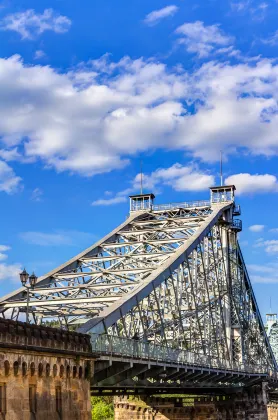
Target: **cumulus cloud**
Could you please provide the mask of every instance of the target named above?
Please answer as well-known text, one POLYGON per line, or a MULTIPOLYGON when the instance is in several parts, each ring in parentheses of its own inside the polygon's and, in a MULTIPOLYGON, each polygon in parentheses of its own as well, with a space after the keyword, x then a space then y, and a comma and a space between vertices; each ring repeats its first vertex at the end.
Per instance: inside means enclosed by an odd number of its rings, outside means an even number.
POLYGON ((204 22, 200 21, 198 21, 191 23, 186 23, 177 28, 176 33, 181 36, 178 40, 178 43, 185 46, 188 52, 195 53, 200 57, 207 57, 212 53, 217 51, 220 47, 222 50, 221 52, 232 52, 232 46, 230 51, 227 51, 227 48, 223 51, 223 47, 226 47, 233 43, 233 38, 224 34, 221 30, 218 24, 207 26, 204 25, 204 22))
MULTIPOLYGON (((7 59, 0 59, 0 134, 3 147, 1 153, 2 159, 32 161, 39 160, 47 167, 52 167, 59 171, 69 171, 88 176, 125 167, 134 154, 152 149, 177 150, 189 152, 193 158, 200 158, 207 162, 218 161, 220 148, 228 155, 240 151, 269 156, 278 154, 278 107, 278 65, 269 60, 235 64, 208 62, 191 72, 169 68, 163 63, 153 60, 123 58, 118 62, 112 62, 107 56, 81 65, 65 73, 59 72, 49 66, 37 65, 25 65, 20 57, 14 56, 7 59)), ((276 177, 260 175, 264 178, 254 179, 253 188, 260 192, 260 182, 270 184, 269 190, 276 185, 276 177)), ((239 173, 234 183, 239 180, 239 173)))
POLYGON ((262 238, 256 242, 254 246, 255 247, 263 247, 266 252, 270 254, 278 252, 278 240, 263 240, 262 238))
MULTIPOLYGON (((160 192, 160 188, 163 184, 171 187, 177 191, 200 191, 208 189, 210 186, 214 185, 215 181, 214 176, 201 170, 195 165, 184 166, 178 163, 176 163, 170 167, 157 169, 150 174, 142 174, 144 190, 150 192, 160 192)), ((107 205, 116 204, 127 201, 127 198, 129 194, 140 191, 141 178, 141 174, 137 174, 131 183, 130 187, 117 193, 115 197, 111 198, 98 199, 91 204, 93 205, 107 205)))
POLYGON ((19 273, 21 272, 22 268, 21 264, 17 263, 14 264, 0 263, 0 282, 3 281, 11 281, 15 283, 18 283, 19 281, 19 273))
POLYGON ((250 276, 251 279, 253 283, 267 283, 271 284, 278 283, 278 263, 274 262, 275 263, 268 263, 263 265, 253 264, 248 265, 248 269, 250 276))
POLYGON ((150 13, 145 17, 144 22, 145 23, 148 25, 154 25, 156 24, 163 19, 167 17, 172 16, 178 11, 178 7, 175 5, 170 5, 158 10, 155 10, 150 13))
POLYGON ((177 191, 201 191, 205 190, 214 184, 214 176, 202 171, 198 168, 194 166, 184 166, 177 163, 172 166, 168 168, 158 169, 151 174, 148 181, 150 184, 150 180, 155 185, 162 183, 162 184, 169 185, 177 191))
POLYGON ((261 39, 261 41, 265 44, 271 45, 272 46, 276 46, 278 43, 278 30, 273 33, 273 34, 266 38, 261 39))
POLYGON ((68 31, 71 25, 71 20, 65 16, 55 13, 53 9, 45 9, 42 14, 37 13, 32 9, 25 10, 27 11, 16 13, 10 14, 3 18, 0 24, 0 29, 7 31, 14 31, 20 34, 22 39, 32 39, 36 37, 46 31, 52 31, 56 33, 64 33, 68 31))
POLYGON ((21 264, 17 263, 11 264, 1 261, 8 259, 8 255, 6 254, 10 249, 10 247, 5 245, 0 245, 0 282, 3 281, 7 281, 18 282, 19 280, 19 274, 22 269, 21 264))
POLYGON ((0 252, 5 252, 11 249, 10 248, 10 247, 6 245, 0 245, 0 252))
POLYGON ((253 225, 249 227, 249 230, 252 232, 262 232, 264 230, 265 226, 266 225, 255 224, 257 225, 253 225))
POLYGON ((231 2, 231 9, 235 12, 239 13, 243 13, 248 12, 252 19, 254 20, 261 21, 265 18, 267 9, 268 9, 269 5, 267 2, 260 2, 252 0, 245 0, 241 1, 231 2))
POLYGON ((247 1, 232 2, 231 5, 232 10, 237 12, 241 12, 246 10, 250 6, 251 2, 250 0, 245 0, 247 1))
POLYGON ((127 196, 119 195, 117 196, 112 198, 104 199, 99 199, 92 202, 92 206, 107 206, 122 203, 127 201, 127 196))
POLYGON ((239 173, 241 174, 230 175, 225 181, 227 185, 235 185, 237 190, 237 194, 248 194, 259 193, 278 192, 278 181, 276 176, 268 174, 260 175, 258 174, 252 175, 248 173, 239 173))
POLYGON ((45 57, 46 55, 44 51, 42 50, 36 50, 34 55, 34 59, 37 60, 38 60, 45 57))
POLYGON ((60 230, 49 233, 45 232, 34 231, 22 232, 20 235, 21 239, 25 242, 32 245, 45 246, 76 246, 76 245, 80 246, 80 243, 92 243, 95 239, 95 235, 86 232, 74 231, 58 231, 60 230))
POLYGON ((16 176, 12 168, 5 162, 0 160, 0 192, 5 192, 9 194, 13 194, 13 193, 17 192, 20 187, 21 179, 20 177, 16 176))
POLYGON ((6 253, 10 248, 9 246, 4 245, 0 245, 0 260, 4 260, 8 258, 6 257, 8 257, 6 253))
POLYGON ((31 196, 31 200, 34 201, 38 202, 42 201, 43 192, 39 187, 35 188, 32 192, 31 196))

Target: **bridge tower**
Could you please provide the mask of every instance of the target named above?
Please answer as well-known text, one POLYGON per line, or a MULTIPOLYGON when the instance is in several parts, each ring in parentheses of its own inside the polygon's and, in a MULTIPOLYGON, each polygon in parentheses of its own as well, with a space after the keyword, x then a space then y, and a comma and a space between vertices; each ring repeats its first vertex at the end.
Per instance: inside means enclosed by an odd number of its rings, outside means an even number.
POLYGON ((278 324, 277 313, 268 313, 270 314, 266 314, 266 326, 265 326, 268 338, 274 354, 276 361, 278 361, 278 324))

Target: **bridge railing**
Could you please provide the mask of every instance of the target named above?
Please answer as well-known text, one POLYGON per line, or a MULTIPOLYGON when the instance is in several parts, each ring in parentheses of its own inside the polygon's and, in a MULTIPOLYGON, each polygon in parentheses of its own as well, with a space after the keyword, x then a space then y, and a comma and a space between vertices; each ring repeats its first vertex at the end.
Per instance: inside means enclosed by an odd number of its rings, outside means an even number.
POLYGON ((98 334, 90 333, 91 337, 92 350, 97 353, 113 356, 130 357, 137 359, 151 360, 165 362, 172 362, 181 365, 186 365, 199 366, 222 370, 230 370, 238 372, 268 374, 267 367, 258 365, 254 366, 249 366, 242 363, 234 363, 207 355, 194 353, 189 351, 162 346, 147 342, 122 337, 112 336, 104 334, 100 335, 98 334))
POLYGON ((196 201, 177 203, 171 203, 163 204, 155 205, 157 204, 152 205, 152 208, 154 211, 169 210, 177 208, 186 208, 205 207, 210 207, 211 204, 210 201, 206 200, 202 200, 200 201, 196 201))

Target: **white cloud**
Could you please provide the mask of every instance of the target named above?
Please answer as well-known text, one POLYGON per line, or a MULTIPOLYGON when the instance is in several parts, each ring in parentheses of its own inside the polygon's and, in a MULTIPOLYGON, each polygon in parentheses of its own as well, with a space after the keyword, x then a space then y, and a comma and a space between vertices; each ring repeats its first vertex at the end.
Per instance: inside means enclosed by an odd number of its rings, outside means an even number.
POLYGON ((5 245, 0 245, 0 252, 5 252, 11 249, 10 248, 10 247, 5 245))
POLYGON ((0 149, 0 158, 1 158, 6 161, 21 160, 21 156, 16 147, 11 149, 6 149, 8 150, 0 149))
POLYGON ((200 57, 206 57, 215 52, 221 47, 225 47, 233 43, 233 38, 224 34, 220 29, 218 24, 207 26, 204 25, 204 22, 200 21, 197 21, 193 23, 186 23, 182 25, 176 29, 176 33, 181 36, 178 41, 178 43, 185 46, 188 52, 195 53, 200 57))
POLYGON ((9 257, 6 254, 6 252, 11 248, 8 246, 4 245, 0 245, 0 261, 3 260, 7 259, 9 257))
POLYGON ((278 192, 278 182, 277 178, 273 175, 268 174, 260 175, 258 174, 252 175, 248 173, 242 173, 238 174, 232 175, 225 179, 225 183, 228 185, 235 185, 237 190, 237 194, 244 194, 265 193, 272 192, 278 192))
POLYGON ((269 5, 268 3, 264 2, 259 2, 252 0, 243 0, 245 1, 240 1, 232 2, 231 5, 231 9, 236 12, 241 13, 241 14, 247 12, 250 14, 252 19, 256 21, 261 21, 265 18, 267 9, 268 9, 269 5))
POLYGON ((36 231, 27 231, 29 232, 24 232, 20 234, 21 239, 22 239, 27 243, 32 245, 45 246, 76 246, 76 245, 80 246, 80 243, 91 243, 96 239, 95 235, 86 232, 74 231, 54 231, 53 233, 49 233, 36 231))
POLYGON ((14 264, 0 263, 0 282, 3 281, 7 282, 10 281, 11 281, 18 284, 20 287, 19 280, 19 273, 21 272, 22 268, 21 264, 17 263, 14 264))
POLYGON ((278 252, 278 240, 259 240, 255 243, 254 247, 263 247, 265 251, 266 252, 270 254, 278 252))
POLYGON ((5 245, 0 245, 0 281, 6 281, 19 282, 19 274, 22 269, 21 264, 17 263, 11 264, 1 262, 2 261, 7 259, 8 257, 5 253, 10 250, 10 247, 5 245))
POLYGON ((247 1, 232 2, 231 5, 232 10, 237 12, 241 12, 246 10, 250 6, 251 2, 250 0, 245 0, 247 1))
POLYGON ((258 21, 262 21, 265 19, 269 5, 269 4, 265 2, 261 2, 250 9, 251 15, 253 20, 258 21))
POLYGON ((153 25, 157 23, 161 20, 167 17, 172 16, 178 11, 178 7, 175 5, 170 5, 158 10, 155 10, 150 13, 145 17, 144 22, 148 25, 153 25))
POLYGON ((264 229, 265 225, 256 224, 249 227, 250 232, 251 231, 254 232, 262 232, 264 229))
POLYGON ((20 34, 22 39, 32 39, 46 31, 53 31, 56 33, 64 33, 68 31, 71 25, 70 19, 57 13, 55 13, 53 9, 45 9, 42 14, 36 13, 33 9, 29 9, 25 11, 8 15, 1 20, 0 25, 0 29, 8 31, 14 31, 20 34))
POLYGON ((15 175, 15 174, 12 168, 5 162, 0 160, 0 192, 5 192, 9 194, 13 194, 13 193, 17 192, 20 187, 21 178, 15 175))
POLYGON ((260 283, 271 284, 278 283, 278 263, 274 262, 275 263, 268 263, 263 265, 251 264, 247 266, 250 276, 250 277, 253 283, 260 283))
POLYGON ((32 192, 31 196, 31 200, 34 201, 38 202, 42 201, 43 191, 39 188, 35 188, 32 192))
POLYGON ((214 176, 200 170, 196 167, 192 166, 183 166, 177 163, 172 166, 168 168, 164 169, 158 169, 152 173, 149 177, 152 181, 154 185, 163 184, 171 186, 174 190, 179 191, 202 191, 207 189, 214 184, 214 176))
POLYGON ((116 204, 120 203, 125 202, 127 201, 127 197, 121 196, 117 196, 109 199, 99 199, 92 202, 92 205, 95 206, 107 206, 116 204))
MULTIPOLYGON (((163 184, 171 187, 177 191, 202 191, 207 189, 215 183, 214 176, 202 171, 196 166, 191 165, 189 166, 184 166, 178 163, 177 163, 167 168, 161 168, 156 170, 150 174, 142 174, 144 191, 153 192, 160 192, 160 188, 163 184)), ((92 205, 106 205, 115 204, 127 201, 127 197, 132 193, 140 191, 141 178, 141 174, 137 174, 133 181, 131 183, 131 187, 117 193, 115 197, 107 199, 99 199, 93 202, 92 205)))
MULTIPOLYGON (((128 164, 130 156, 150 149, 179 150, 189 152, 195 158, 200 158, 207 162, 218 161, 220 148, 228 155, 238 151, 269 156, 278 155, 278 106, 278 65, 268 59, 236 64, 209 62, 190 72, 181 69, 171 69, 154 60, 132 60, 126 57, 114 64, 107 56, 80 66, 66 73, 62 73, 48 66, 36 65, 25 65, 17 55, 7 59, 0 59, 0 135, 3 143, 2 158, 10 161, 14 159, 29 161, 39 160, 47 167, 52 167, 59 171, 69 171, 88 176, 121 168, 128 164)), ((264 191, 266 182, 269 191, 276 188, 276 177, 260 175, 264 191)), ((253 190, 260 190, 260 185, 253 185, 253 190)), ((239 180, 240 173, 235 180, 239 180)))
POLYGON ((37 60, 45 57, 46 55, 44 51, 42 50, 36 50, 35 52, 34 59, 37 60))
POLYGON ((261 41, 265 44, 271 45, 272 46, 276 46, 278 43, 278 30, 276 31, 272 34, 272 35, 267 38, 261 39, 261 41))
POLYGON ((277 253, 278 251, 278 240, 266 240, 268 241, 264 241, 264 243, 265 249, 267 253, 277 253))

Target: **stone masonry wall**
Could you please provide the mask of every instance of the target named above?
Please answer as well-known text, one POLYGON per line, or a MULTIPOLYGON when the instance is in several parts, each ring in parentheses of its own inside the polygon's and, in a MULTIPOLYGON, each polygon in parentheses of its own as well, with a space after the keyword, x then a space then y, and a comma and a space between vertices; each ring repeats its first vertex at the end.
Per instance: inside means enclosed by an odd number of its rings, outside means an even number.
POLYGON ((278 420, 278 403, 269 403, 268 406, 268 420, 278 420))
POLYGON ((0 320, 0 420, 91 420, 90 387, 90 379, 93 374, 93 361, 88 336, 81 334, 66 332, 46 327, 31 326, 25 323, 0 320))
POLYGON ((261 392, 258 391, 249 393, 243 393, 239 395, 231 397, 200 397, 192 399, 172 398, 155 398, 117 397, 114 402, 115 410, 115 420, 210 420, 267 420, 267 408, 261 392))

